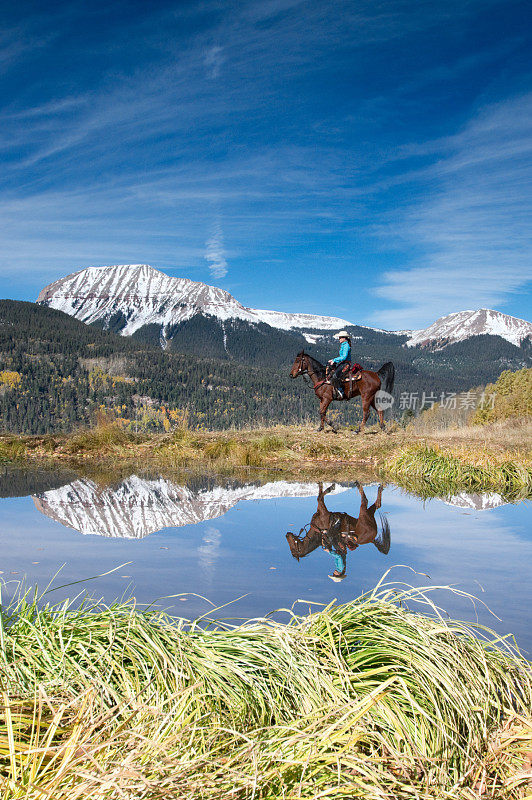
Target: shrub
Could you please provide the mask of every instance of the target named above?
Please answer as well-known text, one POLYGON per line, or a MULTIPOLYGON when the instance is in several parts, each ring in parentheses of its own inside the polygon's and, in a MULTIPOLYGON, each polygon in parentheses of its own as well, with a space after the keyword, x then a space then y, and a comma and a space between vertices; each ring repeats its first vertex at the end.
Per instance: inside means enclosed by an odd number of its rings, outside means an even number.
POLYGON ((494 384, 488 384, 485 390, 486 400, 476 412, 472 419, 473 424, 484 424, 498 421, 514 417, 532 417, 532 368, 524 368, 514 372, 508 370, 503 372, 494 384), (494 402, 489 402, 490 395, 494 395, 494 402))

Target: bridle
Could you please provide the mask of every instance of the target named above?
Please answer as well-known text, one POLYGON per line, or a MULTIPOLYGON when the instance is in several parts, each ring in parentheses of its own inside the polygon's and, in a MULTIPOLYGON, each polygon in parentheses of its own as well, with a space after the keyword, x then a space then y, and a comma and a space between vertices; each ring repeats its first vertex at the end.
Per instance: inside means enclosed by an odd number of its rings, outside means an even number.
POLYGON ((294 377, 295 379, 301 375, 306 384, 310 386, 314 386, 313 385, 309 372, 310 357, 307 353, 303 355, 298 357, 299 363, 298 371, 294 377), (302 362, 305 356, 307 360, 305 367, 303 367, 302 362))
POLYGON ((297 359, 299 363, 298 372, 292 377, 296 378, 303 374, 303 375, 308 374, 307 369, 308 371, 308 367, 303 368, 302 363, 303 359, 303 355, 297 357, 297 359))

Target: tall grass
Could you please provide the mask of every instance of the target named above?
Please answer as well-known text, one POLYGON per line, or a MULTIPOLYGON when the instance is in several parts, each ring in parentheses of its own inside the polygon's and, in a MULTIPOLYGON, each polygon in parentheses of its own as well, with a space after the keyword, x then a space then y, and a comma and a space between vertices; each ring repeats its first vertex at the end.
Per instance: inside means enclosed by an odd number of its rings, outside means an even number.
POLYGON ((65 452, 72 455, 76 455, 82 453, 92 453, 95 451, 101 451, 118 450, 129 444, 138 442, 139 438, 132 434, 126 431, 117 424, 111 422, 100 424, 92 428, 83 429, 69 436, 64 446, 65 452))
POLYGON ((529 457, 513 458, 504 453, 498 454, 481 449, 472 452, 470 448, 460 449, 456 448, 450 452, 445 452, 436 445, 408 445, 400 448, 385 459, 382 468, 386 477, 410 488, 428 488, 432 493, 444 495, 450 491, 496 491, 507 497, 532 496, 532 463, 529 457))
POLYGON ((482 785, 485 798, 518 798, 526 777, 518 776, 520 764, 532 737, 532 684, 529 665, 488 631, 446 619, 431 602, 427 591, 383 585, 349 604, 330 606, 304 617, 289 612, 286 623, 263 618, 242 624, 174 619, 156 610, 138 611, 132 601, 113 605, 45 605, 32 594, 21 594, 1 613, 0 658, 3 698, 0 708, 0 779, 4 800, 15 798, 154 798, 353 798, 407 800, 473 800, 482 785), (409 606, 420 600, 428 615, 414 612, 409 606))

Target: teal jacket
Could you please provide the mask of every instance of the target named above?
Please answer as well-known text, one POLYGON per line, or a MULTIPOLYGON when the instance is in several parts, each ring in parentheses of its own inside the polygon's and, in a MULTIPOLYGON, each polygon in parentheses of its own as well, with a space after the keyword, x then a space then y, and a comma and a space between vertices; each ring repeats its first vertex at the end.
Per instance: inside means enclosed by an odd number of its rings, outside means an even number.
POLYGON ((333 363, 337 364, 345 360, 349 360, 351 355, 351 348, 348 341, 342 342, 340 347, 339 356, 333 359, 333 363))
POLYGON ((344 572, 346 569, 346 554, 340 554, 333 550, 331 554, 333 557, 335 569, 337 571, 340 573, 344 572))

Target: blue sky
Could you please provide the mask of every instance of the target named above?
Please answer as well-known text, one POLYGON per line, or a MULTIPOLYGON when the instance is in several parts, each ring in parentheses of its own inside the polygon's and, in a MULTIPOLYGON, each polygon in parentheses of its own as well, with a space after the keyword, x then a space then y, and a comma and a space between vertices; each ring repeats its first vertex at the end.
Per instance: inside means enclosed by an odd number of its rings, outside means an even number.
POLYGON ((531 258, 532 114, 530 12, 528 3, 482 0, 399 1, 263 0, 252 2, 109 2, 22 3, 3 4, 0 46, 2 109, 0 123, 0 296, 33 300, 42 286, 81 267, 120 263, 148 263, 169 273, 222 286, 248 306, 337 315, 356 322, 389 328, 422 327, 441 315, 468 308, 491 307, 523 318, 531 318, 531 258))

